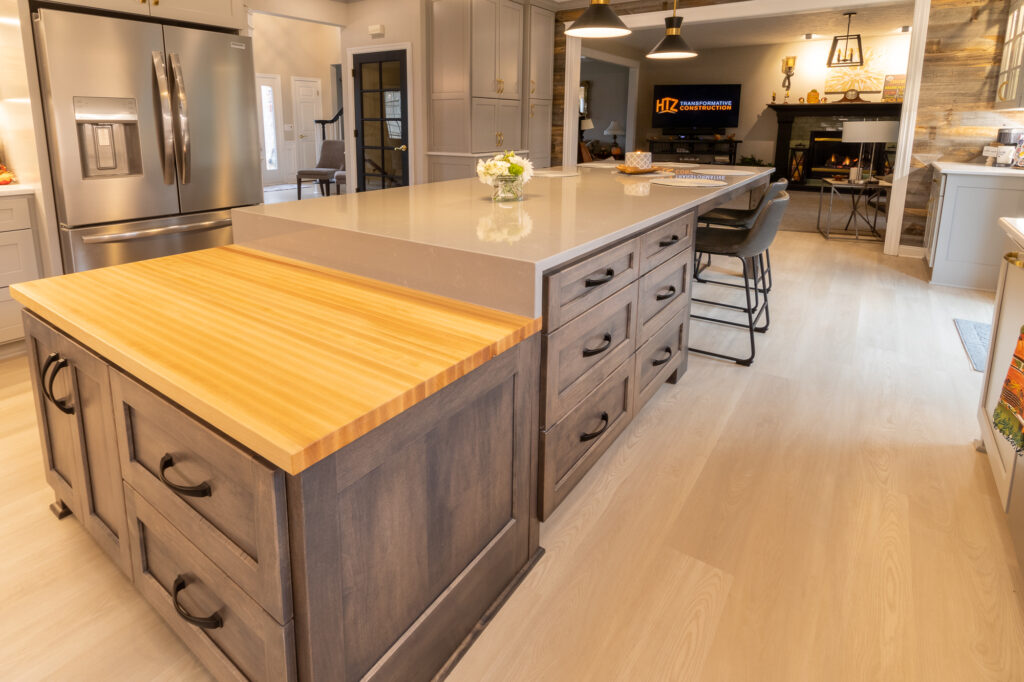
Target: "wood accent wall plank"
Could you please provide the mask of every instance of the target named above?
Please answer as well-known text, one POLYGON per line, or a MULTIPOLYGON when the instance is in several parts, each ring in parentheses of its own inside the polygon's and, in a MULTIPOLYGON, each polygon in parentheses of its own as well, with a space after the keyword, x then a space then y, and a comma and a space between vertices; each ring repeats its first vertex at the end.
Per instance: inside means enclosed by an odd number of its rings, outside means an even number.
POLYGON ((27 307, 216 428, 288 472, 295 475, 540 330, 541 321, 502 312, 236 246, 228 246, 12 285, 13 295, 27 307))
POLYGON ((1024 112, 993 111, 999 68, 1002 57, 1002 43, 1010 0, 932 0, 931 5, 905 210, 901 238, 901 245, 923 246, 932 176, 931 160, 969 162, 981 155, 983 146, 994 140, 999 127, 1024 127, 1024 112))

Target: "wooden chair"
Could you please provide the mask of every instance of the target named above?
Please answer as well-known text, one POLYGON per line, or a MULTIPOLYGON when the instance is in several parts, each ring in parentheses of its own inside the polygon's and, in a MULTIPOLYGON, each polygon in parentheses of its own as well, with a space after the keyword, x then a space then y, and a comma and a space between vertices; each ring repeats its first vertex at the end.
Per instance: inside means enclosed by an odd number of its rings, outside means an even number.
POLYGON ((593 161, 593 157, 586 143, 582 139, 579 143, 579 150, 582 163, 588 163, 593 161))

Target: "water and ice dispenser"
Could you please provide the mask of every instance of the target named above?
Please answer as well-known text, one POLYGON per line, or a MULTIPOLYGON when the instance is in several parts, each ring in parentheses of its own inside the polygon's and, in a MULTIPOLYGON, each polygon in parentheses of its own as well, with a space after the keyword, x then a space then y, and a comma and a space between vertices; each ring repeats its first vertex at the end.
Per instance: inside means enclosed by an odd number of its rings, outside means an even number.
POLYGON ((137 101, 133 98, 83 97, 75 96, 73 102, 83 176, 87 178, 96 178, 142 174, 142 164, 137 101))

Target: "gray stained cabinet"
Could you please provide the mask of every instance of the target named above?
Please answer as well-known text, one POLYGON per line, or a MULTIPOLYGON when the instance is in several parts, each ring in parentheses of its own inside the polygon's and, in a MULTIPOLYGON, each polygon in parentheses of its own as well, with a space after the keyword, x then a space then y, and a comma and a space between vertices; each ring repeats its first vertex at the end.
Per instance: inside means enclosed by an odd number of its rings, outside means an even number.
POLYGON ((46 478, 57 496, 53 509, 61 517, 67 508, 76 516, 96 542, 127 576, 132 574, 126 530, 125 506, 113 422, 110 388, 106 363, 81 345, 27 313, 24 322, 37 414, 40 425, 46 478))
POLYGON ((544 317, 540 451, 540 519, 546 520, 664 382, 675 383, 686 368, 695 221, 695 212, 689 211, 659 224, 634 237, 587 255, 544 276, 544 317))
POLYGON ((25 314, 49 483, 146 599, 218 680, 427 680, 445 672, 539 555, 537 448, 540 338, 529 338, 297 475, 286 474, 31 314, 25 314))

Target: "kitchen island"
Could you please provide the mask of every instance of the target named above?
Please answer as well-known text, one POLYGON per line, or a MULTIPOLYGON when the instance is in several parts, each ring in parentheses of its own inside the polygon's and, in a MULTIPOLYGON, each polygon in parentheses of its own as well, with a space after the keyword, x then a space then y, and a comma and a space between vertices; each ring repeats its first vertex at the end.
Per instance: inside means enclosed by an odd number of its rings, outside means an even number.
POLYGON ((232 245, 15 285, 12 294, 22 303, 47 479, 57 496, 52 508, 59 518, 71 513, 218 680, 429 680, 468 641, 538 556, 535 438, 539 321, 249 250, 232 245))
POLYGON ((639 410, 665 382, 675 383, 686 368, 696 216, 750 192, 754 202, 768 182, 773 169, 715 166, 693 171, 721 185, 683 188, 655 184, 650 176, 627 176, 608 168, 583 167, 575 177, 536 176, 527 186, 523 202, 493 203, 487 186, 471 179, 238 209, 231 214, 236 244, 543 320, 539 431, 541 520, 548 518, 618 437, 639 410))

